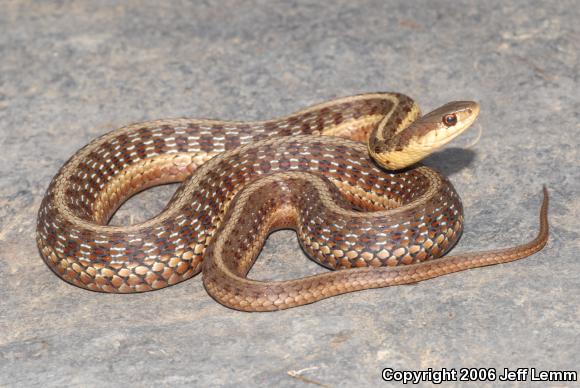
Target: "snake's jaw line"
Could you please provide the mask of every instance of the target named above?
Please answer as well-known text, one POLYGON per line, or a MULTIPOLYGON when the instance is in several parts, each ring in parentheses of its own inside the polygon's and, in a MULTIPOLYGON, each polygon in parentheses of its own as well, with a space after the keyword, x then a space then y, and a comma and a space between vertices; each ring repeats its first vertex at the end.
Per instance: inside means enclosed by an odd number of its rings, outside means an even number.
POLYGON ((480 107, 477 102, 469 101, 455 101, 446 104, 411 123, 406 128, 398 129, 392 138, 373 148, 369 142, 369 152, 379 165, 389 170, 399 170, 409 167, 423 159, 457 137, 472 125, 480 112, 480 107), (445 122, 448 116, 454 121, 450 124, 445 122))

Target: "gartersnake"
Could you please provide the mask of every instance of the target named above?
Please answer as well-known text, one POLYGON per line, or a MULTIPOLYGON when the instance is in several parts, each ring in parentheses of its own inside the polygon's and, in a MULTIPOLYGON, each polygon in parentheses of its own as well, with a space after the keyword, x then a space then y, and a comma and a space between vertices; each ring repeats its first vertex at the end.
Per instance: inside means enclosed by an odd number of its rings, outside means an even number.
POLYGON ((540 250, 548 239, 547 207, 548 199, 545 188, 538 236, 530 242, 511 248, 440 258, 456 243, 463 229, 462 202, 449 181, 434 170, 413 164, 455 137, 471 125, 480 111, 475 102, 452 102, 422 117, 417 106, 410 98, 398 93, 377 93, 348 97, 320 104, 283 118, 261 122, 234 122, 190 119, 158 120, 131 125, 106 134, 81 149, 62 167, 49 186, 38 215, 37 242, 45 262, 62 280, 93 291, 132 293, 162 288, 192 277, 202 270, 205 288, 217 301, 231 308, 248 311, 263 311, 290 308, 351 291, 415 282, 460 270, 517 260, 540 250), (246 278, 269 233, 280 228, 295 228, 304 251, 317 262, 336 271, 290 281, 264 282, 246 278), (154 185, 184 181, 162 213, 146 222, 128 226, 110 226, 106 223, 118 207, 133 194, 154 185))

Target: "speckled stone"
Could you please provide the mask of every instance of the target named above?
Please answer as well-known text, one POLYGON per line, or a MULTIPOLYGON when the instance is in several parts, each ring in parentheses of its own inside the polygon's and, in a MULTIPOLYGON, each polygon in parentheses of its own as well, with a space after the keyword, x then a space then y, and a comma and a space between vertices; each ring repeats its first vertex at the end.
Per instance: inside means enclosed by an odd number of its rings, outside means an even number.
MULTIPOLYGON (((576 369, 580 364, 580 244, 578 221, 580 217, 579 97, 580 7, 577 1, 331 1, 73 1, 12 1, 2 2, 0 16, 0 386, 308 386, 377 386, 384 367, 410 370, 466 367, 576 369), (507 246, 527 240, 535 233, 542 183, 551 189, 552 238, 544 251, 519 262, 454 274, 414 285, 360 292, 277 313, 250 314, 227 310, 208 296, 198 278, 161 291, 135 295, 106 295, 80 290, 57 279, 42 262, 34 241, 36 209, 50 180, 65 160, 94 137, 130 122, 180 116, 238 119, 272 118, 330 98, 372 91, 399 91, 414 97, 427 111, 451 100, 479 100, 483 110, 475 128, 426 162, 448 174, 465 202, 466 230, 454 252, 461 252, 507 246)), ((292 278, 324 270, 305 259, 292 232, 279 232, 270 237, 251 275, 259 279, 292 278)), ((128 201, 112 222, 126 225, 152 216, 161 210, 177 186, 166 186, 148 191, 128 201)))

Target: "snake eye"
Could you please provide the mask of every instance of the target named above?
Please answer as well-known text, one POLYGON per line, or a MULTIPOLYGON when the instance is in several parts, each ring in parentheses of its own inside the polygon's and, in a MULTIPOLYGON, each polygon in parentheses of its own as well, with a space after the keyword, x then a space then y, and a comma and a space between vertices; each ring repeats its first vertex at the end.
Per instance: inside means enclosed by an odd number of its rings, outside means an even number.
POLYGON ((446 126, 450 127, 455 125, 456 123, 457 125, 457 118, 456 114, 448 114, 443 117, 443 122, 446 126))

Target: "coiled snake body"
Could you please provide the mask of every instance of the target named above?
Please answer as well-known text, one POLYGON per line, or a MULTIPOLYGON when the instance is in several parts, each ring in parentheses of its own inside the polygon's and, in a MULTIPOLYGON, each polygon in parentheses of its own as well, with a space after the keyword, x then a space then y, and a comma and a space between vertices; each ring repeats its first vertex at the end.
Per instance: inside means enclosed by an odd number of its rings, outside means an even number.
POLYGON ((290 308, 351 291, 415 282, 457 271, 516 260, 542 249, 548 238, 546 189, 540 215, 540 232, 534 240, 516 247, 440 258, 456 243, 462 231, 463 217, 460 199, 449 181, 435 171, 423 166, 409 167, 471 126, 480 109, 474 102, 452 102, 422 117, 416 104, 408 97, 395 93, 374 93, 344 98, 317 105, 278 120, 251 123, 187 119, 150 121, 121 128, 96 139, 74 155, 61 169, 49 186, 38 215, 37 242, 44 261, 62 280, 93 291, 129 293, 159 289, 192 277, 203 269, 203 282, 208 292, 219 302, 231 308, 248 311, 266 311, 290 308), (304 251, 315 261, 335 271, 290 281, 264 282, 246 278, 268 234, 280 228, 295 228, 304 251), (162 213, 146 222, 128 226, 110 226, 106 223, 118 207, 132 194, 154 185, 184 181, 162 213))

